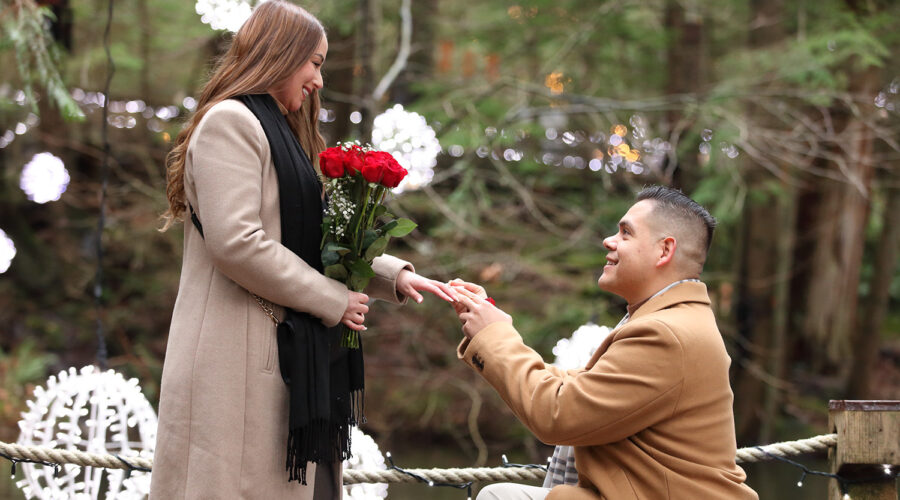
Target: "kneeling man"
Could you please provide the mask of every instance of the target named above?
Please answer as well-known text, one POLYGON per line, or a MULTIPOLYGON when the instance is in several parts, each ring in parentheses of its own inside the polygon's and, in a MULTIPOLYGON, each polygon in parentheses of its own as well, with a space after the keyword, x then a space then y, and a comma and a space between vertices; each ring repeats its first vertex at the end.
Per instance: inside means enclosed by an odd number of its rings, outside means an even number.
POLYGON ((701 206, 677 190, 655 185, 638 193, 637 201, 620 220, 617 233, 604 239, 608 259, 598 283, 599 287, 627 300, 627 315, 602 343, 584 369, 563 371, 545 363, 537 353, 524 344, 509 315, 485 300, 480 286, 454 282, 461 302, 457 309, 465 337, 458 349, 458 356, 491 384, 516 415, 541 441, 549 444, 574 446, 578 485, 560 485, 551 489, 509 484, 490 485, 481 492, 478 498, 643 500, 757 499, 757 494, 744 483, 746 475, 735 463, 736 443, 728 372, 730 360, 717 327, 705 284, 699 281, 715 225, 715 219, 701 206))

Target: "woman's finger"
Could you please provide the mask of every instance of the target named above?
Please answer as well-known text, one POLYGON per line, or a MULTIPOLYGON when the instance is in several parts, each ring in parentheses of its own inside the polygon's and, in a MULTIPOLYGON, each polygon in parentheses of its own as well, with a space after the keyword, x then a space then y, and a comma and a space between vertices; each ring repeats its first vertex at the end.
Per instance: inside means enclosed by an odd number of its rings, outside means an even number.
POLYGON ((425 285, 427 286, 426 290, 438 297, 446 301, 451 303, 455 302, 452 291, 449 287, 442 283, 434 281, 430 281, 425 285))
POLYGON ((344 319, 342 322, 343 326, 344 325, 348 328, 355 331, 362 331, 366 329, 364 325, 356 323, 350 319, 344 319))

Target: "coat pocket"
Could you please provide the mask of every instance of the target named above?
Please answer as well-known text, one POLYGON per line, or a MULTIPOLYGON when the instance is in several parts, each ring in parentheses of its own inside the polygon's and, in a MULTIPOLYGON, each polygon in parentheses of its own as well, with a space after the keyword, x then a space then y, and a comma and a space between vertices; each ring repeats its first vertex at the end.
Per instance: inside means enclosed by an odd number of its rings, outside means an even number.
POLYGON ((270 318, 260 309, 254 299, 250 296, 250 312, 248 315, 249 338, 255 343, 254 347, 256 351, 256 363, 257 369, 263 373, 268 374, 274 373, 277 366, 276 360, 277 356, 276 347, 276 330, 274 325, 270 318))

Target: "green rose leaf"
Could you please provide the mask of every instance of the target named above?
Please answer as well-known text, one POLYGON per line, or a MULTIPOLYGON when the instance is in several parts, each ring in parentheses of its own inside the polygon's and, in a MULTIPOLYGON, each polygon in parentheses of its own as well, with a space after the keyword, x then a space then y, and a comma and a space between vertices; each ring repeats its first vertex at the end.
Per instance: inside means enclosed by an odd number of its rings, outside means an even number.
POLYGON ((383 215, 387 212, 387 207, 383 205, 379 205, 375 208, 374 213, 374 217, 379 217, 383 215))
POLYGON ((362 247, 364 250, 369 248, 378 238, 378 231, 371 229, 367 229, 364 234, 362 247))
MULTIPOLYGON (((325 251, 334 252, 342 256, 351 251, 351 249, 345 246, 332 242, 328 242, 325 247, 325 251)), ((323 259, 323 264, 328 265, 324 263, 324 256, 323 259)))
POLYGON ((385 235, 376 239, 366 251, 364 257, 368 262, 379 256, 383 254, 389 242, 390 235, 385 235))
POLYGON ((335 264, 325 268, 324 273, 327 277, 343 282, 346 280, 349 275, 347 268, 341 264, 335 264))
POLYGON ((398 221, 396 220, 392 220, 380 228, 380 231, 384 234, 388 233, 390 231, 398 225, 398 221))
POLYGON ((397 237, 402 237, 408 234, 417 227, 417 224, 408 219, 402 218, 396 220, 397 225, 386 231, 390 236, 397 237))
POLYGON ((369 278, 374 277, 375 273, 369 263, 362 259, 358 259, 351 262, 348 267, 350 271, 353 275, 369 278))
POLYGON ((336 264, 340 261, 341 257, 337 252, 329 249, 328 244, 324 250, 323 248, 322 255, 322 262, 323 266, 328 267, 336 264))
POLYGON ((347 284, 350 289, 360 292, 365 289, 369 282, 371 278, 369 277, 364 277, 353 274, 350 278, 347 284))

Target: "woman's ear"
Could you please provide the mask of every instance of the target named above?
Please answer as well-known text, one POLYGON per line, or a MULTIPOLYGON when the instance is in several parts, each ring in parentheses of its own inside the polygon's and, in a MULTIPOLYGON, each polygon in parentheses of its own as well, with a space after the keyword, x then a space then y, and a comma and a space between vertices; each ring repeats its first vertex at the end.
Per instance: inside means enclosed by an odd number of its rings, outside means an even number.
POLYGON ((671 236, 668 236, 659 241, 661 253, 656 265, 658 268, 671 262, 674 257, 677 246, 677 242, 675 238, 671 236))

